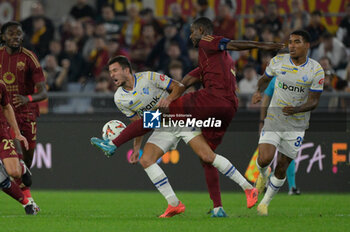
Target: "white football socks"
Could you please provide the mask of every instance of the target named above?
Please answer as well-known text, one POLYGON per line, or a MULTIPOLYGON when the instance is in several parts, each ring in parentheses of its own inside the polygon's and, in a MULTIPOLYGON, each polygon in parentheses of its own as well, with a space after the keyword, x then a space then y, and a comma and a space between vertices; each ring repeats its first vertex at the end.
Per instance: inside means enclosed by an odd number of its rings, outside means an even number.
POLYGON ((258 163, 258 160, 256 160, 256 164, 259 171, 264 178, 267 178, 269 174, 269 169, 268 171, 269 165, 266 165, 268 166, 262 168, 258 163))
POLYGON ((167 177, 164 172, 159 166, 156 162, 150 166, 148 168, 144 169, 147 174, 152 182, 159 191, 165 198, 167 201, 169 205, 176 206, 180 203, 174 192, 169 182, 167 177))
POLYGON ((223 174, 228 177, 235 182, 240 185, 243 190, 250 189, 254 188, 253 187, 241 174, 231 163, 229 160, 224 157, 220 155, 216 154, 216 156, 212 164, 215 167, 223 174))
POLYGON ((264 204, 269 205, 270 202, 274 196, 279 191, 280 187, 282 187, 286 179, 287 178, 281 179, 277 179, 274 174, 273 176, 270 177, 270 180, 268 185, 267 190, 260 204, 264 204))

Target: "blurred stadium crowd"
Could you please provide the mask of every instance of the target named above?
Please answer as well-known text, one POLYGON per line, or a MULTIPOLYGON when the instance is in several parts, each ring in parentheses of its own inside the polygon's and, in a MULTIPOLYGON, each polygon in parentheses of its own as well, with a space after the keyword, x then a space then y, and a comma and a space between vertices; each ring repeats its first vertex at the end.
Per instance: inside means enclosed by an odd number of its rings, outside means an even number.
MULTIPOLYGON (((21 21, 26 35, 24 45, 36 53, 46 74, 48 88, 50 93, 57 92, 73 93, 82 92, 91 93, 95 92, 111 94, 116 91, 105 66, 110 58, 117 55, 123 55, 130 58, 136 72, 148 70, 164 73, 177 80, 181 80, 185 74, 197 66, 198 58, 198 53, 189 40, 191 22, 198 17, 205 16, 213 20, 215 26, 213 34, 222 35, 230 39, 288 42, 289 33, 297 29, 306 29, 310 34, 312 39, 309 57, 319 61, 326 73, 324 91, 332 93, 342 93, 343 98, 335 96, 328 98, 320 103, 321 107, 347 109, 350 93, 350 3, 345 7, 346 11, 340 23, 336 34, 331 34, 321 22, 323 15, 321 11, 317 10, 310 12, 303 10, 303 0, 292 0, 292 12, 287 15, 279 15, 279 7, 276 2, 269 2, 266 6, 255 5, 252 12, 254 23, 245 25, 243 34, 237 34, 237 17, 235 13, 235 1, 224 1, 219 6, 217 13, 210 7, 207 0, 196 0, 196 12, 190 17, 184 16, 180 5, 176 3, 170 5, 170 17, 156 18, 151 8, 139 9, 138 4, 128 4, 127 9, 127 15, 120 16, 115 13, 113 6, 107 5, 108 1, 98 0, 95 5, 89 5, 86 0, 75 0, 75 4, 70 10, 60 25, 54 24, 50 17, 46 15, 44 6, 39 2, 32 4, 30 16, 21 21)), ((236 73, 240 95, 252 94, 256 89, 258 79, 265 69, 269 61, 276 53, 253 50, 252 51, 232 52, 231 55, 236 63, 236 73)), ((113 101, 96 100, 84 98, 74 103, 63 100, 56 101, 55 107, 51 109, 55 112, 92 112, 101 107, 113 107, 113 101)), ((251 107, 248 100, 240 102, 246 107, 251 107)))

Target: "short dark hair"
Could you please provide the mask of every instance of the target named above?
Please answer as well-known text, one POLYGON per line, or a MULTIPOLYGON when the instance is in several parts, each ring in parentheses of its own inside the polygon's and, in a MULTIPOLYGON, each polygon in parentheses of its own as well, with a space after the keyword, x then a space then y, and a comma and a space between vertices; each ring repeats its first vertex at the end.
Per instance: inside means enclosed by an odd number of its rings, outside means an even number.
POLYGON ((297 31, 293 31, 290 35, 298 35, 302 37, 304 41, 305 42, 310 43, 311 39, 311 37, 309 33, 307 31, 303 30, 295 30, 297 31))
POLYGON ((131 64, 127 57, 123 56, 117 56, 112 58, 111 58, 108 63, 108 67, 109 66, 115 63, 119 63, 119 64, 123 69, 128 68, 129 68, 130 73, 132 74, 132 69, 131 64))
POLYGON ((191 25, 198 27, 203 27, 203 28, 207 33, 212 34, 213 32, 213 24, 211 20, 209 18, 205 17, 201 17, 197 19, 193 22, 193 24, 191 25))
POLYGON ((21 23, 20 23, 16 21, 10 21, 2 25, 1 29, 1 33, 2 35, 5 34, 6 31, 8 27, 13 26, 17 26, 22 27, 21 23))

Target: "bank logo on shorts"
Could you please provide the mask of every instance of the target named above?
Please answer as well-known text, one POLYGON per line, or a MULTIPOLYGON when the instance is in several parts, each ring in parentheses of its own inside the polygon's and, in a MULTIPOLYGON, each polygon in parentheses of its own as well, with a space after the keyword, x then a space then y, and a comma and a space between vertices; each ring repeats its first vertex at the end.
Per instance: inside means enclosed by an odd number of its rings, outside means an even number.
POLYGON ((161 117, 160 117, 162 113, 159 112, 159 110, 155 111, 144 111, 143 116, 143 127, 146 128, 160 128, 161 122, 161 117))

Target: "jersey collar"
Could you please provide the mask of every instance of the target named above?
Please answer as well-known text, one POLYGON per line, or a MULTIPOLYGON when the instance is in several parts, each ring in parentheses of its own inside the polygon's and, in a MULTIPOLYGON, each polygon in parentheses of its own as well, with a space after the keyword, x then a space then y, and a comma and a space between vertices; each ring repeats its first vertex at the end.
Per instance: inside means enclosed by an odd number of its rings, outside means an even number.
MULTIPOLYGON (((306 62, 303 64, 299 66, 302 67, 306 66, 307 62, 308 64, 309 58, 310 57, 307 57, 306 62)), ((290 61, 292 65, 296 66, 298 66, 294 64, 291 58, 289 58, 290 61)))

